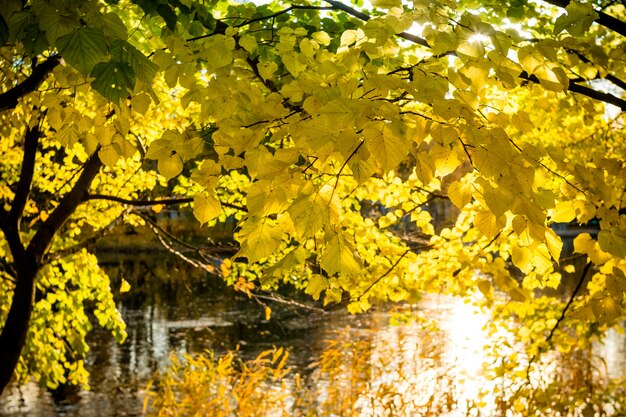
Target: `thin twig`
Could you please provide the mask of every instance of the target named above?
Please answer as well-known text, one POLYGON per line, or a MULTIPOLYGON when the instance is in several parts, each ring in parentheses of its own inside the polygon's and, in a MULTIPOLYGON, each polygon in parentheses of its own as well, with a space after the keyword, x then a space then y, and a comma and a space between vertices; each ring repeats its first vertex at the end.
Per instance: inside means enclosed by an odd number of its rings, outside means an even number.
MULTIPOLYGON (((127 199, 115 196, 94 193, 85 195, 84 201, 97 200, 106 200, 120 203, 135 207, 146 207, 160 205, 175 205, 188 204, 194 202, 194 197, 169 198, 146 200, 135 200, 127 199)), ((222 206, 244 212, 247 212, 247 208, 242 206, 226 202, 220 202, 222 206)))
POLYGON ((407 249, 394 263, 388 270, 369 285, 362 294, 359 295, 356 300, 360 301, 362 297, 366 295, 369 291, 383 279, 391 273, 405 256, 410 252, 411 252, 411 249, 407 249))
MULTIPOLYGON (((591 260, 585 266, 578 282, 564 309, 562 310, 561 315, 555 324, 552 328, 546 340, 546 343, 549 347, 551 344, 552 338, 561 322, 565 319, 566 314, 581 288, 585 280, 587 274, 592 264, 591 260)), ((529 379, 530 372, 530 368, 537 358, 545 349, 539 349, 538 353, 532 356, 529 361, 527 368, 526 375, 527 373, 527 379, 529 379)))

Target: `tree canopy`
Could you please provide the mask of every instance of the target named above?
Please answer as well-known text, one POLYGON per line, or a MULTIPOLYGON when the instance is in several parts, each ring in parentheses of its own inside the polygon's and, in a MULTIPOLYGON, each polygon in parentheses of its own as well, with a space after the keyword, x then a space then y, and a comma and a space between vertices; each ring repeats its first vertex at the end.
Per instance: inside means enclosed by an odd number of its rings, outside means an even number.
POLYGON ((367 4, 334 1, 276 1, 266 4, 185 0, 82 1, 6 0, 0 3, 0 174, 0 276, 0 358, 0 390, 14 374, 31 375, 50 385, 88 382, 83 363, 92 310, 98 323, 124 340, 124 329, 109 281, 90 252, 94 242, 117 224, 159 226, 147 208, 190 206, 198 223, 211 225, 231 218, 236 221, 237 254, 214 268, 231 282, 247 288, 293 285, 327 304, 343 302, 352 313, 366 311, 375 301, 415 301, 422 292, 434 291, 463 296, 479 292, 484 303, 520 320, 531 360, 556 343, 563 348, 586 342, 623 318, 626 281, 626 146, 623 139, 626 77, 626 8, 618 1, 375 0, 367 4), (585 224, 598 221, 598 234, 582 233, 573 240, 573 254, 564 259, 563 242, 552 226, 563 223, 585 224), (432 218, 431 205, 449 200, 457 211, 454 223, 441 228, 432 218), (564 303, 547 290, 558 288, 564 275, 578 283, 564 303), (400 227, 421 232, 417 242, 402 238, 400 227), (586 336, 582 342, 566 327, 586 336))

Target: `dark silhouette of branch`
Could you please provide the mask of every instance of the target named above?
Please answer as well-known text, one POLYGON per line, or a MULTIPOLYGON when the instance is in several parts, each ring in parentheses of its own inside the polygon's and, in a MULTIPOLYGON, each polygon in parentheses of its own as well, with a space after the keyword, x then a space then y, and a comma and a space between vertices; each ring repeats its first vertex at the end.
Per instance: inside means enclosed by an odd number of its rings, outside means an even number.
MULTIPOLYGON (((569 91, 583 95, 593 99, 617 106, 619 108, 623 111, 626 111, 626 100, 617 97, 611 94, 602 92, 583 85, 577 84, 574 82, 570 81, 567 88, 569 91)), ((528 75, 528 73, 524 71, 518 76, 523 79, 535 83, 540 83, 539 79, 534 75, 528 75)))
MULTIPOLYGON (((622 111, 626 111, 626 101, 611 94, 601 92, 585 86, 570 82, 568 86, 569 91, 584 95, 593 99, 618 106, 622 111)), ((625 36, 626 36, 626 23, 620 21, 602 12, 598 12, 600 17, 596 22, 625 36)), ((372 17, 366 14, 335 0, 324 0, 337 9, 345 12, 352 16, 364 21, 367 21, 372 17)), ((395 35, 396 36, 420 45, 430 48, 430 46, 425 39, 403 32, 395 35)), ((543 0, 549 3, 561 7, 565 7, 569 4, 569 0, 543 0)), ((529 76, 526 72, 522 72, 519 77, 525 80, 535 83, 539 83, 537 77, 533 75, 529 76)), ((607 77, 607 80, 613 82, 617 81, 616 85, 620 85, 621 80, 607 77)), ((447 55, 455 55, 454 51, 450 51, 439 55, 436 58, 447 55)))
POLYGON ((211 262, 205 263, 208 259, 204 256, 201 256, 205 262, 190 258, 174 247, 171 243, 176 243, 188 249, 195 251, 200 254, 201 249, 185 242, 177 238, 165 230, 160 226, 146 216, 139 213, 132 213, 143 219, 165 249, 177 257, 196 268, 203 269, 211 274, 220 275, 220 270, 218 266, 219 262, 219 258, 215 257, 209 260, 211 262))
POLYGON ((83 201, 83 197, 89 188, 93 180, 103 165, 98 156, 98 148, 91 157, 85 163, 81 174, 69 192, 63 196, 58 205, 36 233, 25 250, 33 255, 35 259, 39 262, 48 248, 54 236, 57 232, 65 223, 83 201))
POLYGON ((575 298, 578 294, 584 282, 588 272, 592 264, 593 263, 589 262, 584 267, 578 282, 564 309, 562 310, 561 315, 555 324, 552 328, 546 340, 547 343, 551 343, 552 338, 555 332, 560 324, 565 318, 566 314, 569 309, 575 298))
POLYGON ((291 5, 285 9, 269 15, 251 19, 244 22, 240 24, 233 26, 237 28, 247 26, 253 23, 266 20, 273 19, 279 16, 287 13, 293 10, 320 10, 318 11, 327 10, 334 10, 334 7, 324 6, 297 5, 296 5, 291 5))
POLYGON ((617 106, 621 111, 626 111, 626 100, 621 99, 611 94, 595 90, 589 87, 570 82, 567 90, 584 95, 593 99, 617 106))
MULTIPOLYGON (((367 21, 372 17, 336 0, 325 0, 325 2, 331 4, 335 9, 343 11, 348 14, 359 19, 365 21, 367 21)), ((430 48, 430 46, 426 40, 418 36, 405 32, 397 33, 396 36, 414 43, 430 48)))
POLYGON ((33 67, 32 73, 23 81, 14 87, 1 94, 0 95, 0 112, 11 109, 16 107, 19 99, 36 90, 47 77, 50 73, 61 61, 61 56, 57 54, 49 57, 42 63, 33 67))
POLYGON ((36 154, 39 143, 39 125, 33 128, 27 127, 24 142, 24 153, 22 159, 22 165, 17 187, 11 208, 8 212, 2 210, 0 213, 0 228, 3 232, 12 254, 15 263, 20 262, 24 259, 25 249, 20 236, 20 221, 30 193, 36 160, 36 154))
MULTIPOLYGON (((584 282, 588 272, 593 262, 588 262, 585 266, 582 272, 578 282, 567 303, 563 310, 562 309, 561 315, 555 324, 552 328, 547 338, 546 337, 546 342, 549 346, 551 344, 552 338, 561 322, 565 319, 566 314, 574 300, 578 294, 584 282)), ((542 349, 540 349, 537 354, 532 356, 529 361, 527 368, 527 378, 529 378, 530 368, 542 351, 542 349)))
MULTIPOLYGON (((188 204, 194 201, 193 197, 170 198, 149 200, 135 200, 127 199, 115 196, 100 194, 87 194, 83 197, 83 201, 98 200, 104 200, 111 201, 135 207, 146 207, 160 205, 175 205, 188 204)), ((220 202, 222 206, 244 212, 247 212, 247 208, 242 206, 226 202, 220 202)))
POLYGON ((12 205, 5 222, 15 225, 19 229, 19 224, 30 193, 36 160, 36 155, 39 144, 39 135, 40 137, 39 123, 33 128, 27 127, 24 142, 24 152, 22 162, 21 170, 12 205))

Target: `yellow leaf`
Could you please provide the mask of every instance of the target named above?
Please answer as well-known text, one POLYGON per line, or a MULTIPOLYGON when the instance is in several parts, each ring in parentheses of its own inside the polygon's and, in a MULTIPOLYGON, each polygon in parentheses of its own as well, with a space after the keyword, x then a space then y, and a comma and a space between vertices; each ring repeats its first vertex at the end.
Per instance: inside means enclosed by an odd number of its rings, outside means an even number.
POLYGON ((256 218, 250 217, 244 224, 237 237, 241 244, 241 248, 234 257, 240 257, 244 256, 248 259, 249 263, 254 263, 273 254, 281 243, 284 232, 281 227, 277 225, 275 221, 267 218, 256 218))
POLYGON ((108 167, 112 167, 116 164, 119 159, 120 155, 112 145, 106 145, 101 148, 98 152, 98 156, 103 163, 108 167))
POLYGON ((554 261, 559 262, 562 249, 563 243, 558 235, 552 229, 548 228, 545 232, 545 242, 551 256, 554 261))
POLYGON ((194 197, 193 213, 200 223, 204 224, 218 216, 221 211, 221 205, 220 201, 211 194, 203 192, 194 197))
POLYGON ((616 227, 609 230, 603 230, 599 232, 598 237, 598 241, 599 245, 602 250, 611 254, 619 258, 626 258, 626 232, 616 227))
POLYGON ((319 300, 322 291, 325 291, 328 287, 328 283, 327 279, 323 276, 319 274, 313 274, 310 278, 305 291, 307 294, 311 295, 314 300, 319 300))
POLYGON ((455 149, 451 149, 447 146, 442 146, 435 143, 429 152, 436 168, 435 172, 437 176, 445 176, 455 171, 455 170, 463 161, 458 155, 455 149))
POLYGON ((554 222, 559 222, 568 223, 575 219, 576 215, 576 211, 574 206, 571 202, 565 201, 557 202, 554 209, 552 210, 551 219, 554 222))
POLYGON ((212 189, 217 185, 221 171, 221 165, 209 159, 204 161, 199 169, 195 170, 191 175, 192 180, 197 183, 201 186, 205 188, 212 189))
POLYGON ((474 224, 487 238, 491 239, 495 237, 500 231, 505 224, 505 220, 503 217, 499 218, 495 217, 490 211, 484 210, 480 210, 475 216, 474 220, 474 224))
POLYGON ((149 95, 144 93, 139 93, 141 94, 134 95, 131 100, 131 105, 134 110, 143 115, 145 115, 149 108, 152 101, 149 95))
POLYGON ((471 201, 472 197, 472 190, 471 185, 457 181, 453 181, 450 185, 448 189, 448 195, 451 201, 457 208, 462 209, 471 201))
POLYGON ((272 61, 270 62, 259 62, 258 67, 259 73, 264 80, 267 80, 273 77, 274 73, 278 70, 278 66, 276 62, 272 61))
POLYGON ((162 153, 158 159, 158 170, 160 174, 164 176, 166 180, 168 180, 176 176, 182 172, 183 168, 183 162, 181 158, 178 154, 174 153, 175 154, 162 153))
POLYGON ((316 32, 312 33, 311 37, 317 42, 322 45, 327 46, 330 44, 331 40, 330 36, 325 32, 321 31, 316 32))
POLYGON ((532 251, 528 248, 515 246, 512 251, 512 260, 515 266, 516 266, 523 272, 527 274, 532 270, 534 265, 532 264, 533 255, 532 251))
POLYGON ((601 323, 606 323, 616 319, 620 317, 622 313, 621 303, 610 296, 605 296, 601 298, 594 298, 591 302, 591 307, 596 320, 601 323))
POLYGON ((128 292, 131 288, 130 284, 123 278, 121 279, 120 294, 122 294, 128 292))
POLYGON ((375 7, 379 8, 390 9, 396 7, 401 8, 402 4, 401 0, 371 0, 371 4, 375 7))
POLYGON ((359 274, 361 269, 361 264, 354 247, 346 238, 342 233, 333 232, 330 241, 329 239, 322 255, 319 259, 320 265, 323 269, 331 275, 337 274, 341 277, 347 277, 359 274))
POLYGON ((596 241, 587 233, 583 233, 574 238, 574 250, 578 253, 587 254, 594 264, 601 265, 611 259, 611 255, 603 251, 597 241, 596 241))
POLYGON ((252 36, 248 34, 244 34, 239 40, 239 44, 242 48, 251 53, 257 48, 257 44, 256 39, 252 36))
POLYGON ((337 196, 333 193, 333 189, 328 185, 319 190, 316 190, 312 193, 303 195, 295 200, 287 210, 294 224, 296 235, 301 238, 311 237, 324 226, 329 224, 338 217, 339 209, 339 205, 337 200, 337 196), (330 201, 331 196, 334 198, 330 201))

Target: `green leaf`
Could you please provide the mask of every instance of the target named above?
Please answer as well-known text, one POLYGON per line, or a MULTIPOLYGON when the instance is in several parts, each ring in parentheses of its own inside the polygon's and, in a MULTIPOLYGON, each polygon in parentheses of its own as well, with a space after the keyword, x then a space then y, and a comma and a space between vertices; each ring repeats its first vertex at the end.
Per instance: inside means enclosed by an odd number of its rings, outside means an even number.
POLYGON ((127 42, 122 40, 115 40, 112 45, 110 52, 114 60, 125 62, 131 66, 137 79, 145 83, 151 83, 159 68, 159 67, 138 50, 134 46, 127 42))
POLYGON ((96 64, 104 60, 107 50, 107 45, 104 33, 98 29, 85 27, 74 30, 67 35, 58 38, 57 43, 58 48, 65 61, 86 75, 95 69, 96 64))
POLYGON ((101 16, 101 28, 106 35, 117 39, 126 40, 128 36, 128 31, 126 26, 119 16, 115 13, 110 12, 101 16))
POLYGON ((555 36, 565 30, 566 30, 573 36, 582 36, 589 28, 594 21, 599 18, 599 14, 593 9, 593 3, 587 3, 583 4, 577 1, 571 1, 566 8, 566 13, 563 14, 556 19, 554 29, 555 36))
POLYGON ((69 34, 79 26, 79 17, 74 11, 66 10, 58 11, 47 2, 40 0, 38 1, 33 1, 33 10, 38 17, 40 28, 44 31, 47 38, 50 43, 55 44, 58 38, 69 34))
POLYGON ((172 7, 168 4, 159 4, 156 8, 156 12, 163 18, 166 24, 167 28, 173 31, 175 29, 177 21, 177 16, 172 7))
POLYGON ((41 54, 45 50, 50 46, 45 35, 39 28, 38 24, 30 24, 24 27, 24 31, 21 39, 24 46, 24 48, 29 55, 34 56, 41 54))
POLYGON ((96 79, 91 83, 92 87, 106 98, 118 105, 121 99, 125 99, 129 97, 135 85, 135 75, 133 69, 128 63, 119 61, 111 61, 107 62, 101 62, 94 67, 90 75, 96 79))

